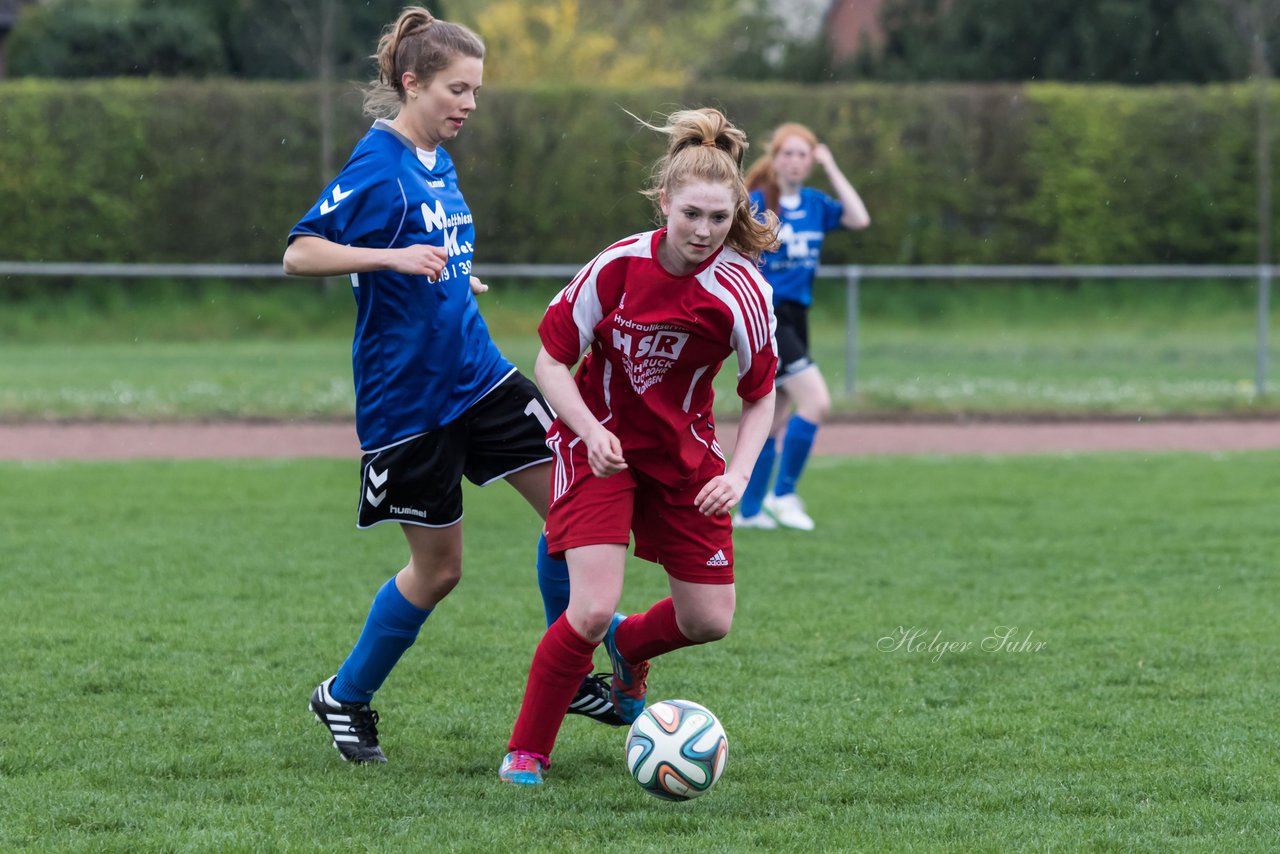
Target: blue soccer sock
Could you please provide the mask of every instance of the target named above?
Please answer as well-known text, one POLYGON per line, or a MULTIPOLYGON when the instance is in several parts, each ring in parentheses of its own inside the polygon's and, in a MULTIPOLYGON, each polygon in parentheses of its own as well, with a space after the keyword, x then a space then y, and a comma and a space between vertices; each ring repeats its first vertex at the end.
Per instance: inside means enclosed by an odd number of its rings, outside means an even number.
POLYGON ((743 494, 739 507, 739 511, 743 517, 753 517, 759 514, 772 477, 777 453, 776 439, 771 434, 766 440, 757 460, 751 476, 743 494))
POLYGON ((569 601, 570 584, 567 563, 564 559, 553 559, 548 553, 545 532, 538 540, 536 565, 538 584, 543 601, 545 614, 548 627, 556 621, 566 609, 569 601))
POLYGON ((797 483, 803 471, 814 443, 818 425, 794 414, 789 421, 784 437, 777 480, 774 490, 775 495, 784 496, 795 492, 797 483))
POLYGON ((393 575, 376 594, 364 627, 355 646, 341 667, 330 689, 330 694, 337 700, 347 703, 368 703, 406 650, 414 643, 421 627, 432 611, 418 608, 408 601, 398 589, 393 575))

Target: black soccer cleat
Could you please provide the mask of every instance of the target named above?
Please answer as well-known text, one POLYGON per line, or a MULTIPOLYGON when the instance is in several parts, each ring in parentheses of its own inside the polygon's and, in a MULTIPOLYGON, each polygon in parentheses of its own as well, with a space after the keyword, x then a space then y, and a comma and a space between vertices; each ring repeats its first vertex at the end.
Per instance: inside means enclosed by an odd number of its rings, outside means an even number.
POLYGON ((627 722, 619 716, 612 701, 610 685, 604 680, 612 678, 612 673, 600 673, 585 677, 578 692, 568 709, 568 713, 582 715, 604 724, 612 726, 626 726, 627 722))
POLYGON ((344 703, 332 697, 329 690, 336 675, 321 683, 313 692, 309 705, 317 720, 329 728, 334 745, 344 760, 359 763, 385 763, 387 760, 379 745, 377 730, 378 714, 368 704, 344 703))

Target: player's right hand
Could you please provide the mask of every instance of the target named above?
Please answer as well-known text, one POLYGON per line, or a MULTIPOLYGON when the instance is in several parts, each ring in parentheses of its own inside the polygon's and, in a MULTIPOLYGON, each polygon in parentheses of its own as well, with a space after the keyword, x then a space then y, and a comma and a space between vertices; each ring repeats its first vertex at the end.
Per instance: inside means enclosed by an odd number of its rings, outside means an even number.
POLYGON ((444 247, 438 246, 419 244, 392 251, 391 262, 391 270, 408 275, 422 275, 433 281, 437 279, 447 263, 448 255, 444 247))
POLYGON ((594 475, 601 478, 608 477, 626 469, 627 465, 623 457, 621 443, 615 435, 601 425, 584 439, 587 446, 588 460, 594 475))

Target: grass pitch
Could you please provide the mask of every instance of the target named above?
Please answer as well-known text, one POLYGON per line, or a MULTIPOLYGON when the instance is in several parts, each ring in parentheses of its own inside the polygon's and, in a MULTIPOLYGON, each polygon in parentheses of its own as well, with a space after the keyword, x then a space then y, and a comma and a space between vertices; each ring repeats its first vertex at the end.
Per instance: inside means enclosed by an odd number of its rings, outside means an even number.
MULTIPOLYGON (((1108 415, 1275 414, 1280 350, 1272 343, 1267 368, 1269 395, 1255 395, 1256 317, 1253 293, 1237 283, 1097 283, 1081 286, 871 282, 864 284, 854 394, 846 394, 846 312, 842 287, 823 282, 811 313, 812 351, 832 387, 836 412, 871 416, 988 414, 1108 415)), ((350 418, 354 407, 350 360, 352 304, 348 286, 292 280, 261 289, 227 283, 87 282, 80 289, 11 300, 0 313, 0 420, 87 419, 350 418)), ((479 302, 496 340, 507 355, 528 374, 537 351, 536 326, 558 285, 499 282, 479 302)), ((718 408, 723 416, 739 412, 732 368, 718 379, 718 408)), ((1280 302, 1276 300, 1272 328, 1280 322, 1280 302)))
MULTIPOLYGON (((388 766, 346 766, 305 708, 312 687, 336 668, 355 637, 374 591, 406 556, 397 530, 354 531, 355 461, 301 461, 0 464, 3 674, 10 721, 0 732, 0 849, 63 851, 644 850, 1270 850, 1280 844, 1275 606, 1280 590, 1274 535, 1278 453, 816 460, 803 485, 820 532, 743 532, 738 536, 739 615, 728 639, 656 661, 650 696, 694 698, 720 714, 731 742, 728 772, 715 790, 691 804, 662 803, 643 794, 625 775, 622 733, 574 717, 566 722, 546 787, 531 791, 502 786, 495 777, 543 619, 530 562, 538 525, 510 488, 467 492, 467 558, 462 585, 437 611, 377 699, 388 766)), ((661 571, 634 563, 622 607, 634 611, 663 594, 661 571)))

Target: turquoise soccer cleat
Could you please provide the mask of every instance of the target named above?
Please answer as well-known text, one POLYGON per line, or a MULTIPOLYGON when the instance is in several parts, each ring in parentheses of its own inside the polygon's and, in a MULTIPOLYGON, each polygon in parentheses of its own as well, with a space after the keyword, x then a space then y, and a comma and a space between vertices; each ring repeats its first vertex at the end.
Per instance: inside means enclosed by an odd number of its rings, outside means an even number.
POLYGON ((617 628, 627 616, 619 613, 613 618, 605 636, 603 643, 612 664, 613 674, 611 689, 611 695, 616 713, 628 724, 634 722, 644 710, 647 687, 648 661, 631 664, 622 657, 617 648, 615 634, 617 628))

